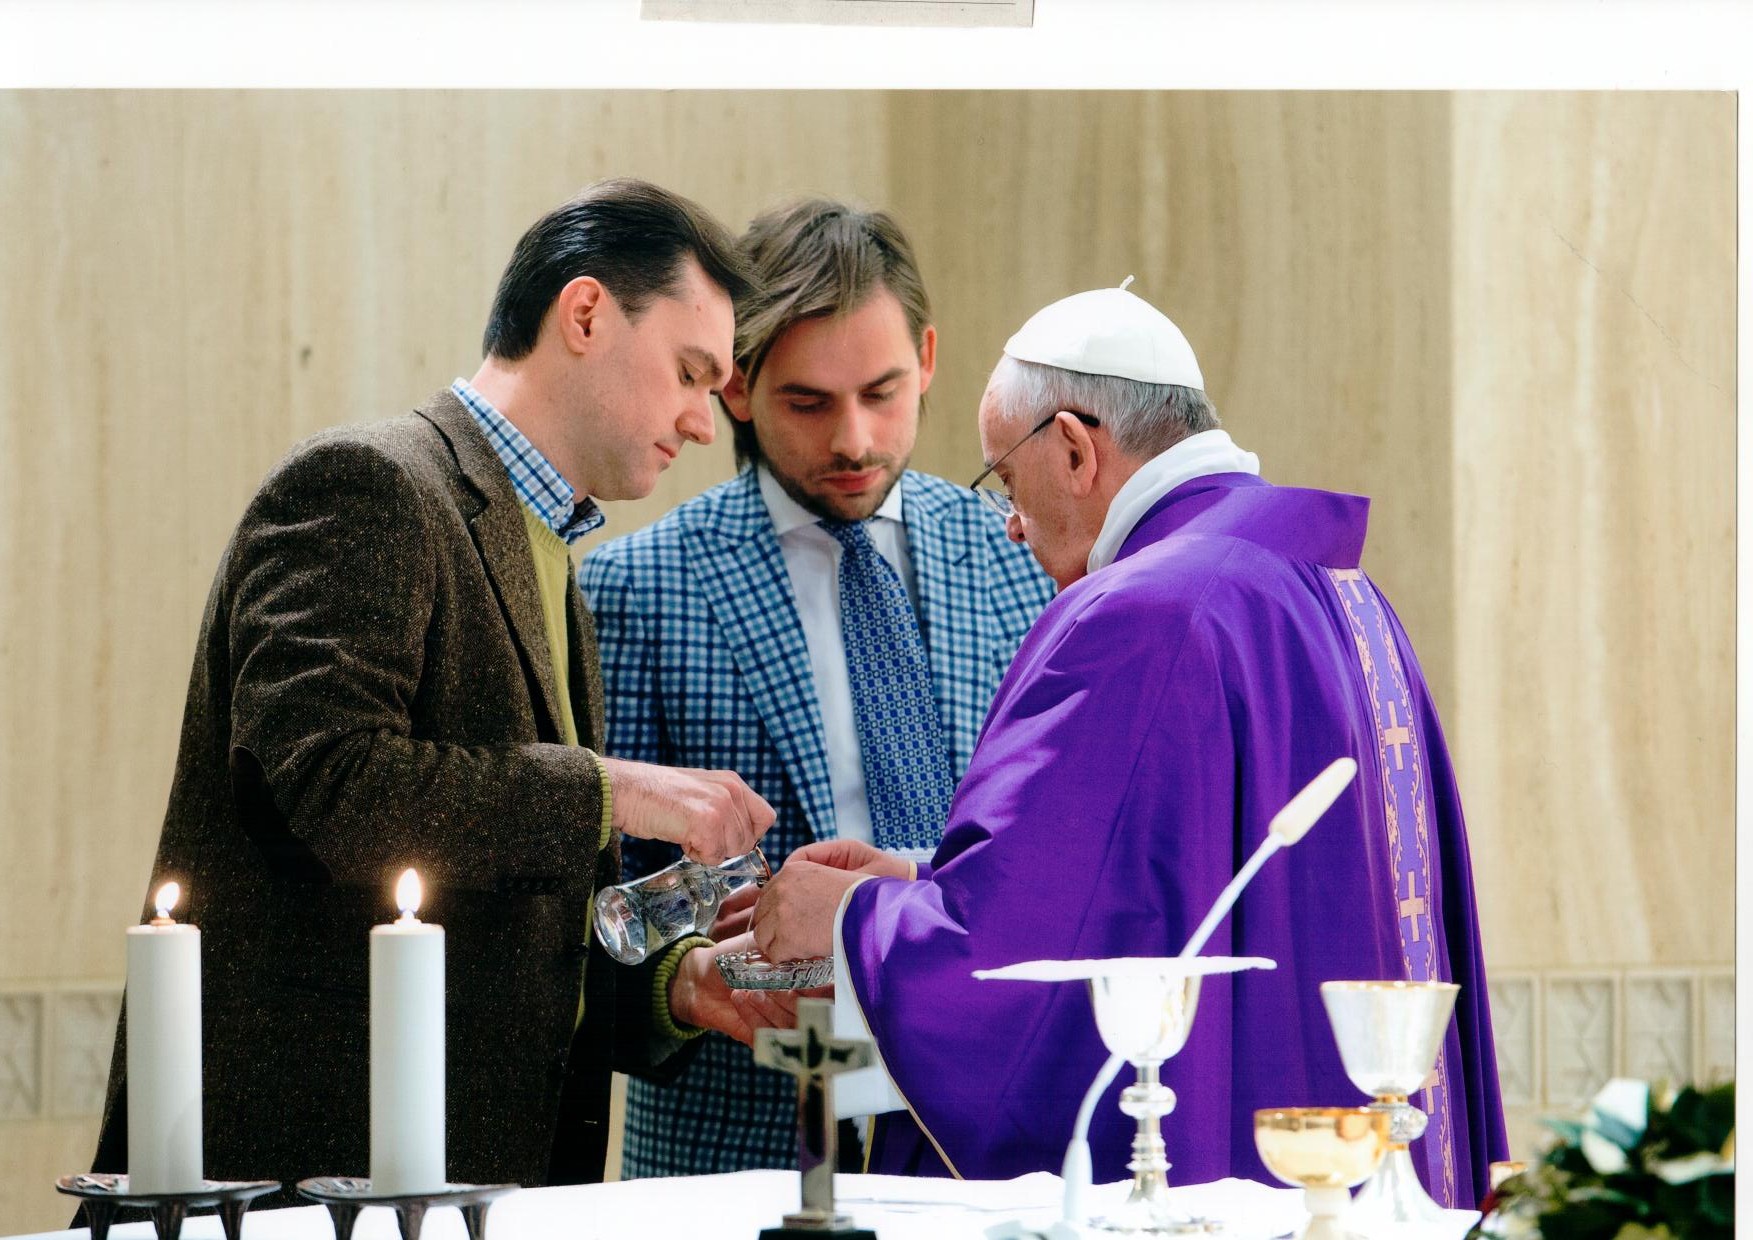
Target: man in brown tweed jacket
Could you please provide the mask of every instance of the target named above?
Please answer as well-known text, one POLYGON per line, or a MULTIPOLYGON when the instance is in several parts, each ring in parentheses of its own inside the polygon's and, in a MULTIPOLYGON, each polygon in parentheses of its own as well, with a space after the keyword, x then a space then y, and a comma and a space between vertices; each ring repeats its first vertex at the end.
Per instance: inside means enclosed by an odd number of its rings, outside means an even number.
MULTIPOLYGON (((618 833, 673 842, 709 863, 750 850, 774 812, 733 773, 674 770, 602 758, 603 703, 594 630, 566 560, 564 539, 601 522, 593 500, 644 497, 684 442, 713 438, 711 394, 729 372, 733 298, 748 280, 730 237, 696 205, 642 182, 601 182, 536 223, 518 244, 495 299, 480 370, 404 416, 320 434, 296 447, 265 479, 225 550, 205 609, 188 693, 177 766, 150 886, 174 877, 189 894, 185 917, 203 930, 205 1159, 209 1179, 368 1175, 368 929, 391 918, 394 876, 412 864, 427 883, 421 917, 446 928, 447 1173, 452 1182, 541 1184, 601 1179, 610 1069, 655 1073, 702 1026, 742 1036, 783 1016, 769 1002, 724 988, 711 957, 737 945, 688 941, 637 970, 613 964, 590 939, 587 911, 595 884, 618 881, 618 833)), ((125 1051, 119 1034, 95 1168, 127 1168, 125 1051)))

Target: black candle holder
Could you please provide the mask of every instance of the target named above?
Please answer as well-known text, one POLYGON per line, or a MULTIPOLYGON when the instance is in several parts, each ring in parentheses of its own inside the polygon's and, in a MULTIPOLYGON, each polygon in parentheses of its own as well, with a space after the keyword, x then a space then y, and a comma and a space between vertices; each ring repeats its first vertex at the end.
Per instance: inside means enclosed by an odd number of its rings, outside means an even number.
POLYGON ((325 1205, 329 1211, 337 1240, 350 1240, 359 1209, 369 1205, 385 1206, 396 1210, 402 1240, 418 1240, 427 1210, 434 1207, 455 1206, 462 1212, 469 1240, 485 1240, 487 1211, 493 1200, 517 1190, 518 1184, 487 1185, 447 1184, 435 1192, 408 1194, 377 1194, 369 1179, 349 1177, 317 1177, 300 1181, 296 1185, 298 1195, 325 1205))
POLYGON ((217 1207, 226 1240, 240 1240, 242 1217, 254 1199, 281 1188, 278 1181, 218 1182, 204 1180, 201 1189, 185 1192, 163 1193, 138 1193, 131 1191, 127 1174, 84 1173, 60 1177, 56 1182, 57 1191, 79 1199, 88 1220, 92 1240, 104 1240, 120 1208, 141 1208, 151 1212, 158 1240, 178 1240, 183 1221, 190 1209, 217 1207))

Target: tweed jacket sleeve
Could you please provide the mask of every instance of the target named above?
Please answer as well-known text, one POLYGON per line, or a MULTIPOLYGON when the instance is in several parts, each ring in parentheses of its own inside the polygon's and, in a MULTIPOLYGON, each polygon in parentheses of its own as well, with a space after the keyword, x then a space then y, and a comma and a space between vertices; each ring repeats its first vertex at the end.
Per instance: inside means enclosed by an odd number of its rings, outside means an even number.
POLYGON ((208 608, 229 621, 223 638, 231 685, 231 762, 240 820, 267 852, 302 846, 333 882, 375 883, 406 858, 420 857, 436 881, 455 889, 528 889, 531 882, 587 888, 596 867, 602 800, 599 766, 587 750, 539 741, 517 655, 456 496, 415 463, 358 438, 321 440, 294 454, 265 482, 240 525, 208 608))

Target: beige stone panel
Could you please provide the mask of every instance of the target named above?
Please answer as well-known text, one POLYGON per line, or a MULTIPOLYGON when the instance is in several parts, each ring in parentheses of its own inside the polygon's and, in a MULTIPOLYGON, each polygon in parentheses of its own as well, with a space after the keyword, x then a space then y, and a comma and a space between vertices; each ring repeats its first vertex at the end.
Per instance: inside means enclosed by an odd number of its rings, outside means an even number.
POLYGON ((1455 613, 1460 711, 1451 733, 1465 792, 1488 956, 1495 964, 1587 967, 1626 962, 1724 962, 1733 956, 1735 107, 1728 94, 1464 95, 1455 102, 1454 263, 1455 613))
POLYGON ((962 481, 981 467, 974 416, 987 375, 1009 335, 1036 309, 1061 296, 1137 276, 1132 290, 1166 311, 1189 336, 1224 424, 1275 482, 1361 492, 1374 499, 1366 565, 1383 585, 1413 636, 1442 702, 1449 701, 1448 464, 1448 97, 1408 94, 971 92, 902 94, 893 102, 893 201, 918 243, 940 326, 940 371, 917 458, 920 465, 962 481))
POLYGON ((55 1191, 54 1182, 61 1176, 89 1169, 97 1135, 98 1117, 91 1116, 74 1119, 35 1120, 0 1125, 0 1218, 9 1233, 25 1234, 65 1229, 74 1218, 78 1202, 55 1191))
POLYGON ((180 177, 185 135, 175 104, 163 97, 117 98, 81 93, 5 97, 0 116, 0 214, 10 222, 0 240, 0 346, 6 481, 0 488, 0 543, 6 588, 0 595, 0 684, 7 686, 0 726, 0 842, 17 882, 0 905, 0 981, 113 975, 119 968, 123 928, 135 920, 176 736, 193 617, 205 589, 187 569, 193 491, 187 469, 191 443, 206 430, 188 416, 186 357, 189 216, 180 177))

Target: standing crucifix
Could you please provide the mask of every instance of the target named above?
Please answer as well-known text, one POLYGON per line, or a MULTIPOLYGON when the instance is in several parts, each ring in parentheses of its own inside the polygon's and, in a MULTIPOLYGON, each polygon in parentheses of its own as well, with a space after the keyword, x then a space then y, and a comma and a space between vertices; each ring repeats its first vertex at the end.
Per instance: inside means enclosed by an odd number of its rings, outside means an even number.
POLYGON ((754 1061, 798 1077, 798 1138, 799 1168, 802 1174, 802 1209, 784 1216, 784 1227, 763 1229, 760 1240, 793 1240, 800 1237, 838 1237, 847 1240, 876 1240, 873 1231, 855 1229, 849 1216, 836 1214, 833 1195, 837 1131, 831 1091, 831 1077, 869 1065, 871 1058, 870 1043, 831 1037, 831 1002, 819 999, 797 1000, 797 1029, 786 1031, 766 1028, 755 1031, 754 1061))

